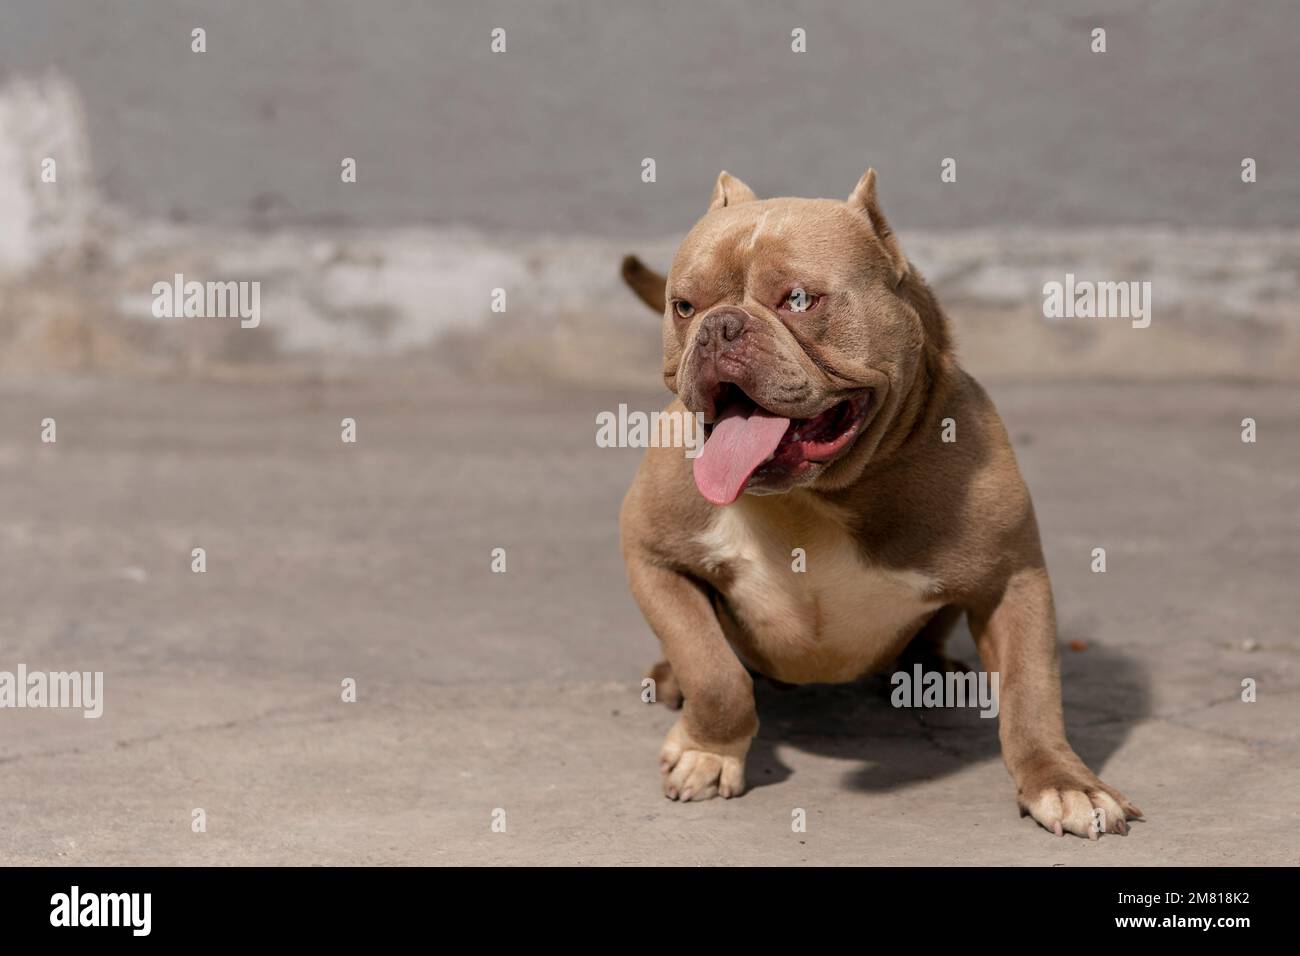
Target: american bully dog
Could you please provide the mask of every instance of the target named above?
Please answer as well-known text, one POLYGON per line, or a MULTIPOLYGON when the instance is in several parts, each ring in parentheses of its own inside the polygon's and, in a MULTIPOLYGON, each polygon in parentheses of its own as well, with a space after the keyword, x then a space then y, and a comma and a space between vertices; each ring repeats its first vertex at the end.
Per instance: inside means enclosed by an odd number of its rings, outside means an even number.
POLYGON ((1098 778, 1075 753, 1065 737, 1053 599, 1031 501, 1002 422, 987 394, 957 363, 945 314, 904 252, 877 203, 875 170, 868 170, 846 201, 794 198, 760 199, 742 182, 723 171, 707 211, 681 243, 665 278, 630 256, 622 263, 626 283, 663 318, 663 380, 676 398, 667 411, 702 414, 707 440, 694 460, 674 447, 649 448, 621 510, 622 547, 633 596, 662 645, 664 659, 652 668, 660 699, 683 709, 659 753, 664 794, 675 801, 741 795, 746 756, 757 729, 753 674, 792 684, 853 681, 918 650, 940 660, 945 637, 965 613, 985 670, 999 675, 999 737, 1022 811, 1056 834, 1124 833, 1140 812, 1124 795, 1098 778))

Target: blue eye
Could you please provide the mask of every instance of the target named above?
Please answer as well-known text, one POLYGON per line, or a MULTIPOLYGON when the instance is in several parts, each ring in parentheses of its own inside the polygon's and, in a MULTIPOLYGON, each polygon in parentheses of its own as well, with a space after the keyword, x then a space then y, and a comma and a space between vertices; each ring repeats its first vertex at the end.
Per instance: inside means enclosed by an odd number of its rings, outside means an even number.
POLYGON ((811 311, 820 303, 822 296, 810 293, 800 287, 796 287, 783 299, 780 306, 780 310, 795 313, 803 313, 811 311))

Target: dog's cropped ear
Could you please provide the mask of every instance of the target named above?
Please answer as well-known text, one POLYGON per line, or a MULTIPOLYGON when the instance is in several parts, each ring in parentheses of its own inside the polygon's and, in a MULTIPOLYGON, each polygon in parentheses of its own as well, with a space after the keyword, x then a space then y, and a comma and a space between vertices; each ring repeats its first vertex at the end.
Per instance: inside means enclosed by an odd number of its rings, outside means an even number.
POLYGON ((847 200, 848 205, 867 215, 883 251, 893 270, 894 286, 898 285, 906 275, 909 269, 909 264, 893 231, 881 211, 876 194, 876 174, 873 168, 868 168, 847 200))
POLYGON ((743 202, 754 201, 757 197, 750 187, 724 170, 719 175, 713 191, 709 207, 709 212, 725 206, 732 206, 743 202))
POLYGON ((653 310, 661 314, 664 312, 666 303, 666 281, 665 277, 647 267, 634 255, 626 255, 622 261, 621 274, 624 281, 637 296, 653 310))

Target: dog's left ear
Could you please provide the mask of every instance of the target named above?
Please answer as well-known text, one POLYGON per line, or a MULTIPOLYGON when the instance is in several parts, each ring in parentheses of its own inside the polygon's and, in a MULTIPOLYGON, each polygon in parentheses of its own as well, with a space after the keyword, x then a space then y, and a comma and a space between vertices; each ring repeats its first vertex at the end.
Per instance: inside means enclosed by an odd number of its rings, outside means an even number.
POLYGON ((876 194, 876 174, 873 168, 868 168, 847 200, 849 206, 865 213, 868 217, 884 253, 893 270, 894 286, 898 285, 906 275, 909 269, 909 264, 893 231, 881 211, 876 194))
POLYGON ((647 267, 634 255, 626 255, 622 261, 621 274, 624 281, 638 297, 652 309, 660 314, 664 313, 666 302, 666 281, 665 277, 647 267))

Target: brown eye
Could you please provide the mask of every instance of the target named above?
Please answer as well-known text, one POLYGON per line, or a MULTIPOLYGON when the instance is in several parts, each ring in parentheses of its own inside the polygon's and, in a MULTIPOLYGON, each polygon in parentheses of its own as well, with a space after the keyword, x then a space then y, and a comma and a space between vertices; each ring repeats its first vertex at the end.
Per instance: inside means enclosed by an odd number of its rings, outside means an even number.
POLYGON ((674 300, 674 307, 676 314, 683 319, 690 319, 695 313, 695 309, 690 303, 683 300, 674 300))
POLYGON ((780 310, 795 313, 802 313, 811 311, 816 308, 822 297, 809 292, 797 286, 782 300, 780 310))

